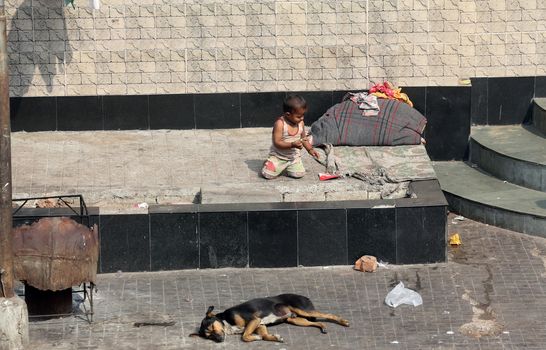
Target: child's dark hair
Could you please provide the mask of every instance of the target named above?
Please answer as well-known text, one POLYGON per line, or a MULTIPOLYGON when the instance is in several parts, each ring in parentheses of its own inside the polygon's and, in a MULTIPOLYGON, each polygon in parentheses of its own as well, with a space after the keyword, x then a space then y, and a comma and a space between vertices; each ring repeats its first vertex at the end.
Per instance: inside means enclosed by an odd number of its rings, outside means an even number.
POLYGON ((306 109, 307 107, 307 103, 303 97, 299 95, 294 94, 290 94, 284 99, 283 104, 283 112, 291 112, 298 108, 301 108, 306 109))

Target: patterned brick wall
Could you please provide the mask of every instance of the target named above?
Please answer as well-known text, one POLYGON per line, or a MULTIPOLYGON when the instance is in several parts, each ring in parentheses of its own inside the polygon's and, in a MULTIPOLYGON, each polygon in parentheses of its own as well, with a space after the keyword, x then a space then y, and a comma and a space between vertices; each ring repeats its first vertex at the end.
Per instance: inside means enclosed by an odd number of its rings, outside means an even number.
POLYGON ((63 0, 7 0, 11 96, 196 93, 356 89, 368 87, 370 81, 390 80, 400 85, 419 86, 455 86, 461 78, 490 76, 523 76, 546 75, 546 0, 501 0, 479 1, 451 0, 383 0, 343 1, 311 0, 306 1, 266 0, 211 1, 203 0, 103 0, 99 10, 89 9, 87 0, 75 0, 77 8, 63 7, 63 0))

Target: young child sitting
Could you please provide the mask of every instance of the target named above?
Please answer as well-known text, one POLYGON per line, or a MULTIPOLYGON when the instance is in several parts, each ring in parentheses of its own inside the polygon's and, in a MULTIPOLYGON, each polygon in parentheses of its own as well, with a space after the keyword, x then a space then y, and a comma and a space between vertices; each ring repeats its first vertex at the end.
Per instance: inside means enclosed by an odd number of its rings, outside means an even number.
POLYGON ((314 150, 305 133, 304 122, 304 115, 307 110, 307 104, 303 97, 296 95, 288 95, 283 102, 283 114, 275 121, 272 134, 272 144, 268 158, 265 162, 262 171, 263 178, 272 179, 277 177, 286 170, 287 175, 294 178, 302 178, 305 174, 305 169, 302 162, 300 152, 301 148, 305 148, 309 154, 318 159, 318 153, 314 150))

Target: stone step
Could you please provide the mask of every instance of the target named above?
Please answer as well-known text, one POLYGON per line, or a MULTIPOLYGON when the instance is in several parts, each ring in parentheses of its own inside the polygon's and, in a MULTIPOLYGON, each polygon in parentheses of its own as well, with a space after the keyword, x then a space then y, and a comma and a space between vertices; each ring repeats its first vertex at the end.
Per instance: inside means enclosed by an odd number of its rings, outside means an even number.
POLYGON ((509 125, 507 126, 474 126, 471 131, 470 150, 470 161, 488 173, 498 178, 521 186, 540 191, 546 192, 546 139, 532 128, 520 125, 509 125))
POLYGON ((534 98, 533 103, 533 124, 542 134, 546 135, 546 98, 534 98))
POLYGON ((441 187, 453 211, 477 221, 504 228, 537 236, 546 237, 546 193, 525 188, 497 179, 463 162, 435 162, 433 165, 440 182, 441 187))

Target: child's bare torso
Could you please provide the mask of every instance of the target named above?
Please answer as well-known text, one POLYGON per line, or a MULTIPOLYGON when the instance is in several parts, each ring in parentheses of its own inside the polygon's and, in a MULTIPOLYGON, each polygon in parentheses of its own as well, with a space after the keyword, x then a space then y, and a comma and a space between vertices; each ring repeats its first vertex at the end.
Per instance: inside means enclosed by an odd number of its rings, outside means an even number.
MULTIPOLYGON (((290 143, 301 140, 304 128, 302 122, 296 125, 289 122, 282 116, 278 119, 282 119, 283 125, 282 141, 290 143)), ((300 149, 296 148, 284 149, 280 149, 272 145, 270 151, 270 155, 274 155, 282 159, 289 160, 293 160, 298 158, 301 156, 300 149)))

